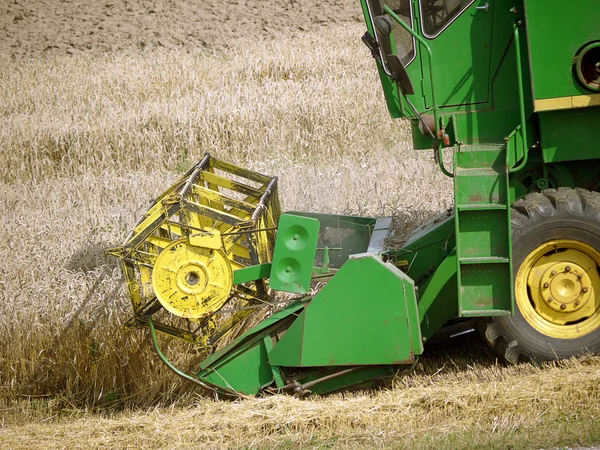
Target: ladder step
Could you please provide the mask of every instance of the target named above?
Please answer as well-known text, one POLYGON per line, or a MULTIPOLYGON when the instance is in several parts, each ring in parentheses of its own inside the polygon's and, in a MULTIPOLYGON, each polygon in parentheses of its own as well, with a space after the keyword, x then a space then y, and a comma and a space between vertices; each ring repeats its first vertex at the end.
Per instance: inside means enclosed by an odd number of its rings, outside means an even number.
POLYGON ((463 257, 459 259, 461 264, 491 264, 508 263, 510 258, 504 257, 497 257, 491 256, 493 257, 463 257))
POLYGON ((508 206, 504 204, 490 203, 484 203, 480 204, 469 204, 457 205, 457 211, 475 211, 496 210, 506 210, 508 206))

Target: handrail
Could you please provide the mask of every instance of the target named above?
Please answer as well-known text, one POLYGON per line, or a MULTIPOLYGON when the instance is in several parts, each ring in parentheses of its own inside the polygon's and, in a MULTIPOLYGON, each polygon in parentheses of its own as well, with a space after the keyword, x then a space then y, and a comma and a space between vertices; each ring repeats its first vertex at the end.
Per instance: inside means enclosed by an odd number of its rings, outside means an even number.
POLYGON ((519 95, 519 105, 521 134, 523 142, 523 158, 520 164, 514 167, 509 169, 509 173, 513 173, 522 169, 528 162, 528 144, 526 122, 524 93, 522 71, 521 57, 519 28, 522 24, 521 19, 513 24, 513 29, 517 67, 517 74, 518 78, 517 83, 519 95))

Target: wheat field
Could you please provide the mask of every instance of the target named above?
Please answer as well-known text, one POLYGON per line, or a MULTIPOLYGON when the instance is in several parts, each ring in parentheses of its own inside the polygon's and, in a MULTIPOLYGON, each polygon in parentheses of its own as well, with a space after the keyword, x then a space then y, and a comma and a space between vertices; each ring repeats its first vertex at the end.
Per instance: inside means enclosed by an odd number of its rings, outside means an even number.
MULTIPOLYGON (((283 396, 230 403, 208 398, 170 373, 155 357, 145 331, 123 329, 130 307, 116 261, 104 255, 104 249, 119 245, 145 206, 207 151, 219 158, 270 175, 279 175, 283 209, 394 217, 399 230, 407 230, 452 205, 451 181, 439 172, 429 152, 411 151, 409 127, 388 117, 373 61, 359 39, 363 27, 345 25, 291 39, 255 43, 239 39, 224 51, 160 51, 6 61, 0 66, 0 253, 0 443, 4 447, 85 447, 262 448, 479 447, 515 448, 600 442, 600 358, 590 357, 543 366, 501 366, 477 340, 466 341, 467 350, 441 349, 380 390, 300 400, 283 396)), ((194 350, 180 343, 164 340, 164 351, 190 373, 198 362, 194 350)))

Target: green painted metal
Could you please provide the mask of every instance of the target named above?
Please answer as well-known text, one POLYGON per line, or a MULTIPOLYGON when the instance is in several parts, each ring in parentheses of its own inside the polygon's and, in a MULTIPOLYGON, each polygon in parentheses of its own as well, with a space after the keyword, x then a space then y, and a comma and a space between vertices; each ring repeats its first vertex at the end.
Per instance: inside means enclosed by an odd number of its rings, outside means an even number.
POLYGON ((255 265, 233 271, 233 284, 240 284, 245 283, 251 281, 264 279, 269 277, 271 271, 272 263, 262 263, 264 264, 255 265))
POLYGON ((458 315, 457 268, 457 261, 455 249, 453 250, 434 271, 433 275, 424 282, 420 289, 420 293, 418 306, 421 329, 421 335, 425 342, 434 336, 449 320, 458 315))
POLYGON ((282 214, 280 218, 270 277, 270 285, 272 289, 293 293, 305 293, 309 291, 316 251, 316 246, 319 234, 320 223, 317 219, 288 214, 282 214))
POLYGON ((313 218, 318 220, 320 224, 320 232, 318 241, 317 256, 315 262, 315 266, 323 266, 325 254, 325 248, 329 248, 328 254, 329 260, 328 266, 331 268, 340 268, 348 259, 350 255, 367 252, 370 240, 377 224, 377 218, 319 213, 292 211, 286 213, 300 216, 313 218))
POLYGON ((457 268, 455 250, 455 220, 453 212, 450 210, 418 228, 408 235, 402 249, 386 255, 397 264, 405 266, 408 274, 418 288, 418 308, 421 327, 421 334, 424 339, 428 340, 435 335, 446 322, 458 314, 457 280, 456 275, 457 268))
POLYGON ((201 370, 197 375, 199 380, 227 390, 250 395, 255 395, 264 387, 269 385, 278 380, 282 382, 281 374, 274 375, 274 370, 280 370, 270 365, 268 361, 268 352, 272 347, 266 343, 277 330, 285 327, 297 316, 299 311, 305 306, 305 302, 297 302, 287 307, 270 317, 264 320, 258 325, 245 333, 226 347, 205 359, 201 364, 201 370))
MULTIPOLYGON (((273 380, 275 383, 275 387, 280 388, 284 387, 286 385, 284 377, 282 372, 280 368, 274 365, 270 365, 273 378, 273 380)), ((272 349, 274 345, 272 336, 269 335, 264 337, 263 342, 267 355, 272 349)))
POLYGON ((569 7, 562 0, 525 0, 525 5, 527 19, 526 23, 530 51, 529 55, 532 77, 531 83, 535 99, 543 99, 590 94, 589 90, 585 89, 575 78, 573 70, 574 57, 585 44, 600 40, 599 26, 600 20, 600 12, 597 1, 591 0, 586 1, 580 0, 569 7))
POLYGON ((213 386, 217 386, 222 389, 240 394, 255 395, 264 387, 273 383, 274 379, 272 368, 267 362, 267 351, 263 341, 259 340, 250 345, 245 347, 243 354, 238 354, 233 358, 225 363, 218 365, 212 365, 198 374, 198 378, 202 381, 213 386))
MULTIPOLYGON (((526 109, 524 93, 524 87, 521 51, 520 36, 519 28, 522 24, 522 21, 517 21, 513 27, 513 31, 515 46, 515 52, 517 71, 517 84, 519 95, 519 109, 520 125, 509 136, 510 139, 517 130, 520 134, 522 143, 526 146, 528 145, 527 132, 527 126, 526 109)), ((509 167, 509 172, 517 172, 522 169, 527 165, 528 157, 529 153, 527 149, 523 149, 523 159, 516 167, 509 167)), ((510 158, 510 153, 506 156, 510 158)))
POLYGON ((600 122, 600 107, 569 110, 550 111, 538 113, 544 162, 556 162, 591 159, 597 157, 598 140, 597 131, 597 126, 600 122))
POLYGON ((511 251, 512 246, 511 237, 507 157, 503 144, 483 146, 474 146, 454 154, 454 162, 455 180, 454 184, 457 269, 459 315, 464 317, 501 315, 512 314, 513 302, 511 251))
MULTIPOLYGON (((432 77, 435 81, 438 102, 442 105, 468 105, 488 102, 490 94, 490 62, 492 42, 493 19, 497 2, 491 1, 489 11, 477 10, 478 2, 469 5, 465 11, 455 17, 454 21, 437 36, 433 38, 428 38, 430 48, 436 61, 428 67, 429 61, 421 59, 423 67, 432 71, 432 77)), ((435 105, 435 99, 427 88, 425 92, 425 105, 429 107, 435 105)), ((425 20, 421 12, 421 24, 425 20)), ((420 32, 424 35, 422 28, 420 32)))
MULTIPOLYGON (((399 95, 397 107, 412 123, 415 148, 433 148, 439 154, 438 142, 420 134, 413 114, 403 104, 409 101, 420 115, 433 116, 433 126, 447 135, 454 152, 455 167, 454 182, 458 314, 464 316, 510 314, 513 310, 510 216, 510 206, 516 198, 545 187, 582 186, 597 190, 600 184, 589 179, 590 173, 600 174, 596 163, 563 166, 546 164, 595 158, 594 125, 600 117, 599 107, 584 110, 534 112, 534 100, 583 93, 573 74, 573 59, 578 50, 589 41, 599 40, 600 10, 590 1, 582 1, 573 19, 565 20, 563 2, 507 1, 488 1, 488 9, 476 2, 463 2, 464 10, 453 10, 453 20, 445 22, 439 34, 428 36, 424 31, 427 3, 416 0, 404 2, 412 8, 412 21, 402 22, 385 0, 362 0, 365 12, 381 9, 416 38, 416 58, 406 67, 416 92, 404 99, 399 95), (554 48, 560 71, 554 64, 554 48)), ((442 262, 436 259, 426 274, 421 267, 410 266, 408 273, 421 288, 428 286, 431 293, 448 287, 452 270, 441 270, 442 262)), ((373 32, 372 17, 365 17, 368 31, 380 40, 386 38, 373 32)), ((428 294, 424 309, 434 308, 436 296, 428 294)), ((400 250, 395 258, 410 257, 409 251, 400 250)), ((443 17, 445 0, 435 2, 443 17)), ((453 307, 440 315, 447 318, 453 307)), ((428 251, 432 252, 436 245, 427 245, 428 251)), ((383 84, 387 75, 380 72, 383 84)), ((436 326, 423 335, 434 333, 436 326)))
POLYGON ((346 366, 367 365, 396 365, 410 363, 423 351, 420 333, 414 285, 411 279, 391 264, 383 262, 373 255, 366 255, 350 259, 327 285, 317 295, 294 322, 269 354, 270 364, 289 367, 346 366))

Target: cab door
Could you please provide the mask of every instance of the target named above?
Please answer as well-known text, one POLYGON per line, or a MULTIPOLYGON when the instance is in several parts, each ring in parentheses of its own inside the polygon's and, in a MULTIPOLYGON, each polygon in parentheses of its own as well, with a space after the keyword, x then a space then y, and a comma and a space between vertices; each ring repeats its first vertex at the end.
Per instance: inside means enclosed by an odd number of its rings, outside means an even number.
MULTIPOLYGON (((439 106, 455 106, 488 103, 490 96, 490 64, 493 12, 493 0, 419 0, 418 21, 422 34, 428 42, 433 54, 433 77, 436 99, 439 106)), ((423 70, 425 101, 426 107, 432 107, 431 87, 429 81, 429 62, 426 50, 419 51, 423 70)))

